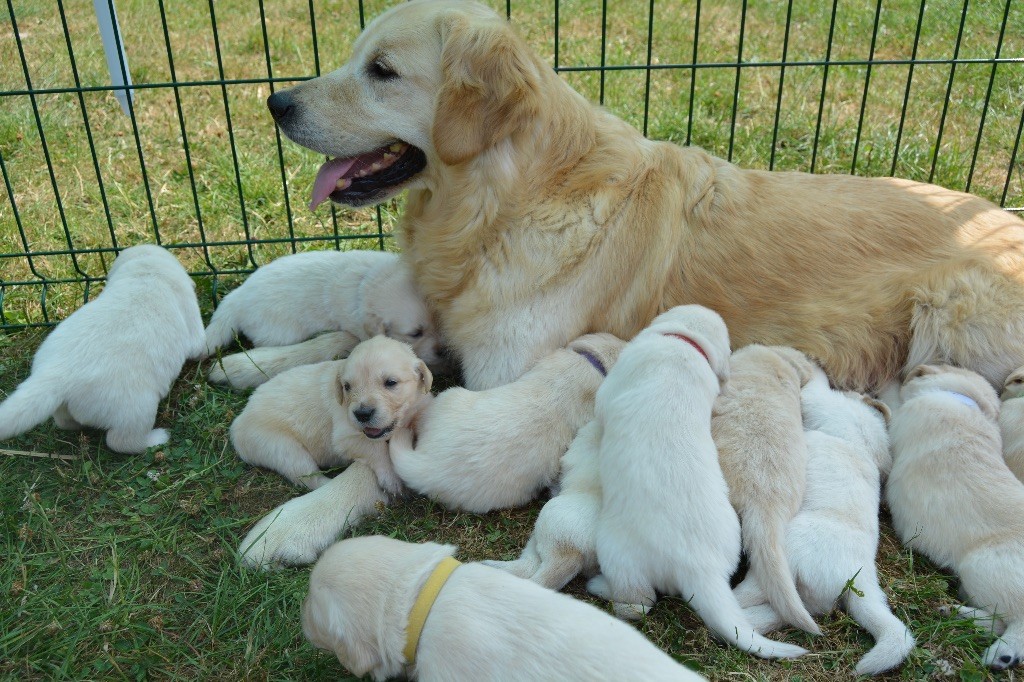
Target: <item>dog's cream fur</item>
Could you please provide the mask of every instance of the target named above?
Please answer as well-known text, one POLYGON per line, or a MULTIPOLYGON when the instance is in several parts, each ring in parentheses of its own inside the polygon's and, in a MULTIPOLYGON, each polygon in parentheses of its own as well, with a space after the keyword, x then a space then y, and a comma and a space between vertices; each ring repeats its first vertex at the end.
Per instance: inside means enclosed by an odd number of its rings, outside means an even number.
POLYGON ((298 367, 279 375, 257 389, 242 412, 231 425, 231 440, 239 457, 250 464, 276 471, 295 484, 317 489, 328 481, 319 469, 340 465, 357 458, 365 461, 376 474, 382 489, 393 494, 401 492, 402 484, 391 465, 387 438, 393 429, 404 427, 419 408, 419 403, 430 390, 433 375, 407 344, 380 335, 358 344, 347 359, 298 367), (373 409, 372 418, 361 423, 355 416, 360 409, 373 409))
POLYGON ((455 546, 430 543, 412 544, 380 536, 346 539, 327 550, 311 572, 309 593, 302 607, 303 632, 315 646, 334 652, 342 664, 357 676, 369 675, 378 681, 401 676, 426 682, 499 682, 593 680, 695 681, 705 679, 675 662, 631 627, 616 620, 592 606, 480 564, 464 564, 455 569, 437 596, 421 633, 414 666, 408 666, 403 653, 409 612, 425 582, 438 563, 455 552, 455 546))
MULTIPOLYGON (((813 614, 829 614, 840 601, 847 612, 876 639, 876 645, 856 664, 857 675, 876 675, 900 665, 915 645, 914 639, 907 627, 892 614, 878 580, 875 562, 879 532, 880 473, 887 472, 891 464, 885 418, 890 413, 884 403, 850 392, 831 391, 825 372, 815 369, 815 378, 801 391, 808 452, 806 491, 801 508, 784 532, 789 564, 803 599, 813 614)), ((759 632, 771 631, 787 623, 768 602, 756 576, 748 576, 736 590, 738 601, 762 604, 744 611, 759 632)))
POLYGON ((371 22, 355 44, 348 64, 289 90, 293 115, 279 125, 292 140, 325 154, 348 158, 402 139, 424 151, 427 168, 389 193, 411 189, 397 234, 404 258, 437 320, 442 337, 461 361, 467 388, 478 390, 512 382, 547 353, 590 331, 606 331, 628 340, 660 311, 682 303, 700 303, 721 313, 737 348, 753 343, 796 347, 821 363, 839 386, 876 389, 903 369, 923 361, 947 361, 977 370, 997 385, 1024 360, 1024 222, 984 199, 932 185, 897 179, 743 170, 698 148, 648 140, 612 113, 586 102, 496 13, 477 4, 452 0, 418 0, 398 4, 371 22), (383 54, 396 78, 375 81, 370 65, 383 54))
POLYGON ((988 622, 994 615, 1005 624, 1005 633, 984 652, 983 661, 995 670, 1017 665, 1024 656, 1024 485, 1015 479, 1003 460, 998 420, 999 402, 995 392, 982 376, 956 367, 922 365, 910 372, 901 392, 902 403, 893 415, 890 430, 894 463, 886 485, 885 498, 891 512, 893 526, 905 544, 960 576, 960 593, 970 601, 976 613, 988 612, 988 622), (976 407, 961 396, 974 400, 976 407))
POLYGON ((200 357, 204 348, 202 322, 192 279, 171 253, 157 245, 140 245, 123 250, 116 258, 109 271, 106 285, 99 295, 63 320, 40 345, 34 358, 30 375, 0 406, 0 441, 25 432, 52 416, 58 428, 77 429, 87 426, 106 430, 106 443, 112 450, 133 454, 166 442, 170 436, 165 429, 154 429, 159 403, 166 396, 186 360, 200 357))
POLYGON ((601 439, 601 427, 599 421, 593 420, 580 429, 561 461, 560 492, 543 506, 535 524, 534 529, 519 559, 512 561, 486 561, 482 563, 533 581, 544 587, 559 590, 580 573, 591 577, 598 569, 595 538, 597 519, 600 512, 602 495, 597 459, 597 453, 601 439))
POLYGON ((1004 458, 1007 465, 1019 481, 1024 481, 1024 398, 1024 372, 1024 366, 1011 373, 1005 382, 1000 396, 1002 401, 999 416, 999 420, 1004 458))
POLYGON ((437 338, 426 307, 413 282, 409 272, 395 253, 356 251, 311 251, 281 257, 259 268, 240 286, 226 295, 214 313, 206 330, 207 353, 211 353, 233 341, 238 334, 248 337, 255 346, 286 346, 304 341, 323 331, 348 331, 363 340, 382 334, 410 344, 420 358, 433 363, 437 358, 437 338))
MULTIPOLYGON (((812 376, 815 366, 801 353, 791 348, 752 345, 735 351, 730 358, 730 375, 715 403, 712 419, 712 433, 732 504, 740 517, 742 543, 749 560, 748 576, 757 580, 772 607, 789 623, 814 634, 821 632, 800 600, 786 559, 785 528, 799 508, 803 498, 806 475, 807 455, 800 405, 801 388, 812 376)), ((740 598, 740 606, 752 606, 740 598)))
POLYGON ((346 358, 355 346, 360 342, 360 338, 346 331, 323 333, 307 341, 283 347, 269 346, 259 347, 220 357, 210 366, 207 376, 208 382, 226 385, 240 389, 257 387, 285 371, 301 366, 346 358))
POLYGON ((541 360, 520 379, 510 384, 477 393, 457 386, 441 393, 415 418, 415 449, 411 431, 397 432, 391 442, 391 457, 396 471, 407 486, 450 507, 478 513, 525 504, 557 478, 559 461, 579 429, 593 418, 594 396, 604 377, 578 350, 591 353, 610 371, 624 342, 609 334, 586 335, 541 360))
POLYGON ((596 417, 602 430, 598 461, 603 500, 596 531, 596 551, 601 572, 587 584, 594 594, 614 601, 616 613, 625 617, 645 613, 654 603, 657 592, 682 596, 716 635, 731 645, 765 658, 794 657, 806 652, 802 648, 765 639, 750 627, 730 588, 729 580, 740 559, 740 526, 732 506, 711 433, 712 405, 729 373, 729 338, 725 324, 715 312, 699 306, 680 306, 660 315, 626 347, 596 395, 596 417), (698 344, 708 356, 707 360, 691 344, 668 334, 683 334, 698 344))

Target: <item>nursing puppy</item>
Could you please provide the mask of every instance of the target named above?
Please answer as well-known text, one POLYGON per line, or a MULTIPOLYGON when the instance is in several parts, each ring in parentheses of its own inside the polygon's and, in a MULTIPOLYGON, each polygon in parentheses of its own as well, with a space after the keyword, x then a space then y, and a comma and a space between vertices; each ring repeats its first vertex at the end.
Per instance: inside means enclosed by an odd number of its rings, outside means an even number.
POLYGON ((728 585, 740 559, 740 526, 729 497, 711 433, 712 405, 729 373, 729 338, 724 322, 714 311, 698 306, 680 306, 660 315, 625 348, 596 396, 596 417, 602 430, 598 461, 603 499, 596 532, 596 551, 602 574, 590 580, 588 590, 614 602, 616 613, 627 618, 645 613, 655 603, 656 591, 684 597, 697 614, 721 640, 764 658, 793 658, 807 652, 796 646, 771 641, 752 630, 728 585))
POLYGON ((432 377, 424 362, 416 357, 409 345, 379 335, 359 344, 347 359, 299 367, 279 375, 257 389, 242 412, 231 425, 231 441, 240 458, 248 463, 275 471, 296 484, 315 490, 329 481, 319 469, 343 464, 357 458, 365 461, 375 473, 382 488, 389 493, 399 493, 402 486, 391 465, 387 440, 394 428, 404 426, 415 412, 419 402, 430 390, 432 377))
POLYGON ((519 506, 531 500, 539 489, 551 484, 557 476, 560 459, 580 428, 593 418, 594 396, 606 373, 614 364, 625 342, 609 334, 585 335, 546 357, 516 382, 478 393, 459 387, 448 389, 433 399, 415 420, 415 448, 411 431, 397 432, 391 442, 390 455, 399 477, 411 488, 453 508, 482 513, 493 509, 519 506))
POLYGON ((323 333, 305 342, 283 347, 269 346, 254 348, 218 358, 210 367, 207 374, 208 381, 217 384, 224 384, 239 389, 257 387, 285 371, 305 365, 346 358, 355 346, 360 342, 360 338, 347 331, 336 331, 323 333))
MULTIPOLYGON (((802 506, 784 532, 791 573, 809 610, 815 614, 829 614, 839 601, 854 620, 872 634, 877 644, 856 664, 857 675, 875 675, 899 666, 914 647, 914 638, 905 625, 892 614, 878 580, 875 564, 879 532, 878 511, 880 495, 880 475, 888 471, 891 465, 885 418, 889 413, 884 404, 854 393, 832 391, 825 373, 817 369, 815 378, 801 391, 808 452, 806 491, 802 506)), ((740 603, 760 603, 744 612, 760 633, 783 627, 788 621, 772 607, 757 576, 749 575, 735 590, 740 603)))
POLYGON ((601 486, 597 460, 598 449, 601 441, 601 428, 599 422, 593 420, 581 428, 561 460, 560 492, 543 506, 535 524, 532 534, 519 559, 512 561, 486 561, 482 563, 530 580, 544 587, 559 590, 578 574, 593 575, 598 569, 596 550, 596 526, 601 507, 601 486))
POLYGON ((1015 479, 1003 459, 998 421, 999 399, 989 383, 976 373, 955 367, 921 365, 909 374, 901 391, 902 405, 894 412, 890 428, 894 464, 886 485, 885 498, 891 512, 893 525, 904 544, 925 555, 937 565, 953 570, 960 578, 960 591, 980 619, 992 623, 994 616, 1005 625, 1005 632, 984 653, 983 662, 996 670, 1018 665, 1024 655, 1024 485, 1015 479))
POLYGON ((513 682, 551 680, 609 680, 694 681, 705 679, 672 660, 631 627, 612 618, 595 607, 477 563, 458 565, 442 586, 429 610, 418 639, 410 644, 410 613, 433 570, 456 551, 455 546, 430 543, 412 544, 380 536, 346 539, 327 550, 311 572, 309 593, 302 606, 303 632, 314 646, 333 652, 351 673, 381 681, 399 676, 421 681, 468 682, 513 682), (404 651, 411 648, 411 660, 404 651))
MULTIPOLYGON (((797 512, 803 499, 806 476, 807 454, 800 405, 801 387, 809 381, 815 368, 805 355, 791 348, 751 345, 734 352, 729 361, 730 375, 715 403, 712 419, 712 433, 732 504, 740 517, 742 544, 749 561, 748 576, 757 579, 769 602, 786 622, 815 635, 821 632, 801 602, 786 559, 785 527, 797 512)), ((740 597, 740 606, 752 606, 740 597)))
POLYGON ((84 426, 106 430, 106 444, 114 451, 133 454, 168 441, 168 431, 153 428, 160 400, 168 394, 185 361, 200 357, 204 348, 202 322, 192 280, 173 255, 157 245, 140 245, 123 250, 112 263, 103 292, 62 321, 41 344, 32 362, 32 373, 0 406, 0 441, 25 432, 51 416, 61 429, 78 429, 84 426))
POLYGON ((999 414, 999 419, 1004 459, 1007 465, 1019 481, 1024 481, 1024 400, 1019 399, 1024 396, 1024 366, 1011 373, 1004 384, 1000 397, 1002 401, 999 414))
POLYGON ((410 344, 419 357, 432 363, 436 358, 437 341, 426 307, 408 272, 397 255, 378 251, 312 251, 281 257, 259 268, 221 301, 206 330, 207 354, 231 342, 237 334, 245 335, 257 346, 285 346, 302 342, 322 331, 348 331, 363 340, 382 334, 410 344))

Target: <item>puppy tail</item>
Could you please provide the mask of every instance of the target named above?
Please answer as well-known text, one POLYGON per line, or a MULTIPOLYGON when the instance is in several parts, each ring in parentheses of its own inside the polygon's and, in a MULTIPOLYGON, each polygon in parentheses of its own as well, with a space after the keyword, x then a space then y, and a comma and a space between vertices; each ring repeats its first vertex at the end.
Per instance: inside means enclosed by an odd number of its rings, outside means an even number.
POLYGON ((0 405, 0 442, 25 432, 41 423, 51 416, 64 401, 65 396, 60 383, 32 375, 18 386, 16 390, 0 405))
POLYGON ((871 633, 876 642, 875 646, 857 663, 855 670, 857 675, 877 675, 901 665, 915 645, 914 637, 904 623, 894 616, 888 606, 885 594, 875 580, 855 579, 853 583, 860 595, 849 589, 844 596, 845 608, 855 621, 871 633))
POLYGON ((755 631, 737 602, 725 579, 709 575, 703 575, 691 586, 694 591, 689 603, 709 628, 721 639, 727 643, 759 657, 768 659, 795 658, 808 652, 801 647, 768 639, 755 631))
POLYGON ((742 527, 743 539, 750 563, 750 574, 755 576, 767 601, 784 621, 811 634, 820 635, 821 631, 801 601, 786 557, 783 525, 780 520, 762 514, 758 511, 745 513, 742 527))
POLYGON ((205 331, 206 347, 206 356, 213 354, 216 350, 231 343, 235 338, 236 333, 233 307, 226 297, 214 313, 205 331))

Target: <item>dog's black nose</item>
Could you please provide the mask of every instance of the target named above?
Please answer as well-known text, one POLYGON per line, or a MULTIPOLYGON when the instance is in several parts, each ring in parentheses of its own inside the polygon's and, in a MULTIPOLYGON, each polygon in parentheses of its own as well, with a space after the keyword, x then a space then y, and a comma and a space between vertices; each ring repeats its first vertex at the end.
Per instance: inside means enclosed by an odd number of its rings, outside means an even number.
POLYGON ((274 119, 279 123, 290 116, 296 107, 295 100, 288 90, 273 93, 267 100, 267 105, 274 119))
POLYGON ((371 420, 375 413, 375 408, 371 407, 361 406, 353 410, 353 414, 357 421, 361 423, 365 423, 371 420))

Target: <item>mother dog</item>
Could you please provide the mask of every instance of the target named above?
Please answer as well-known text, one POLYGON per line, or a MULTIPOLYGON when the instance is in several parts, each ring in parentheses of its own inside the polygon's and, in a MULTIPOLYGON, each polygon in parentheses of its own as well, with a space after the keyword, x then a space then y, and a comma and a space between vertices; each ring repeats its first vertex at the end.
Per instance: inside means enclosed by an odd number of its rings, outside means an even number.
POLYGON ((477 391, 515 380, 536 360, 584 333, 602 331, 629 339, 661 311, 685 302, 706 305, 723 315, 736 348, 752 343, 794 346, 820 361, 838 384, 857 389, 876 388, 906 367, 926 362, 948 362, 973 369, 998 385, 1024 360, 1024 222, 978 197, 905 180, 743 170, 698 148, 650 141, 615 116, 589 103, 562 81, 501 16, 478 4, 453 0, 415 0, 398 5, 372 21, 356 42, 350 62, 335 71, 274 95, 267 102, 282 131, 297 143, 336 158, 322 166, 314 187, 314 205, 326 199, 355 206, 379 202, 405 189, 411 190, 398 234, 403 254, 463 369, 466 386, 477 391))

